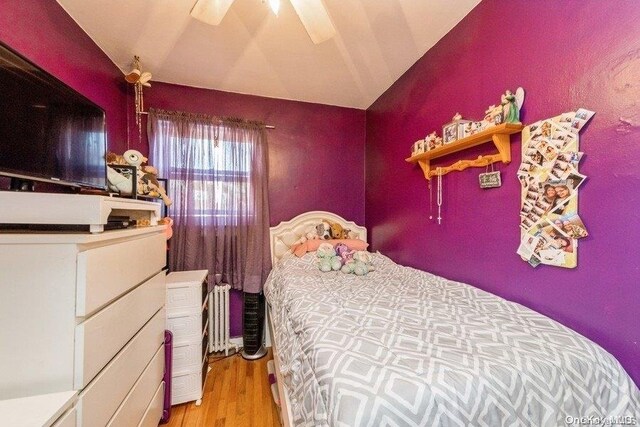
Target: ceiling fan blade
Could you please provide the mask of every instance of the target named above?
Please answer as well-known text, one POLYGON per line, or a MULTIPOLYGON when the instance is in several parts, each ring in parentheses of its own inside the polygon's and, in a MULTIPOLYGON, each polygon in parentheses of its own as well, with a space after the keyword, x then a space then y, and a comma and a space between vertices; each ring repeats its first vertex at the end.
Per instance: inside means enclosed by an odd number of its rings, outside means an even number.
POLYGON ((335 28, 321 0, 290 0, 294 8, 310 37, 314 44, 319 44, 333 37, 336 33, 335 28))
POLYGON ((197 0, 190 13, 191 16, 210 25, 219 25, 222 20, 228 11, 234 0, 197 0))

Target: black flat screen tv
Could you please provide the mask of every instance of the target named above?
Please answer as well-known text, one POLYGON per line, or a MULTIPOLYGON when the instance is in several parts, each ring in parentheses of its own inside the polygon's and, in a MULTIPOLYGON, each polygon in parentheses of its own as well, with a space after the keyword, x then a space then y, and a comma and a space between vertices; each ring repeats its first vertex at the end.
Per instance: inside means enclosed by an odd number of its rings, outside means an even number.
POLYGON ((106 189, 106 130, 104 110, 59 80, 0 42, 0 174, 19 180, 52 182, 69 186, 106 189))

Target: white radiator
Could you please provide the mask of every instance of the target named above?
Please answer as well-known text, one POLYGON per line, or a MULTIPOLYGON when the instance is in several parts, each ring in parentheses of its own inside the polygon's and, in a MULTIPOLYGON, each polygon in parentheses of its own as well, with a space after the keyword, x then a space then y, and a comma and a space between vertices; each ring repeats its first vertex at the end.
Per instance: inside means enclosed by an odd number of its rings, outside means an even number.
POLYGON ((229 304, 229 292, 230 286, 226 284, 214 286, 212 291, 209 296, 209 352, 216 352, 225 351, 225 355, 228 355, 228 350, 235 346, 230 343, 230 327, 229 304))

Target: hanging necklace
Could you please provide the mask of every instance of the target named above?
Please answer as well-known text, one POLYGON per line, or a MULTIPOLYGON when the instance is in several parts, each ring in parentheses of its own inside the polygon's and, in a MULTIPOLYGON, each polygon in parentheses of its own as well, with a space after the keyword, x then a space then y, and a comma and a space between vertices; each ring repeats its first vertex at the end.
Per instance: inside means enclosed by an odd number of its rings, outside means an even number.
POLYGON ((432 185, 431 180, 428 180, 429 196, 429 220, 432 220, 433 218, 433 204, 432 185))
POLYGON ((442 218, 441 216, 442 196, 442 174, 441 169, 439 166, 437 169, 437 176, 438 174, 437 183, 437 197, 438 213, 438 217, 437 219, 440 226, 442 218))

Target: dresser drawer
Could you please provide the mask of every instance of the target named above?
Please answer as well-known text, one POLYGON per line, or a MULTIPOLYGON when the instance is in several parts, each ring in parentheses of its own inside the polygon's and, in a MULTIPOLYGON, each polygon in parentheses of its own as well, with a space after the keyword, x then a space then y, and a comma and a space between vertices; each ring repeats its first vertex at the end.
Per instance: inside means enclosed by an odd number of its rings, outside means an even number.
POLYGON ((106 364, 164 304, 164 286, 165 272, 160 272, 150 279, 82 323, 76 326, 75 333, 75 356, 74 385, 76 389, 84 388, 106 364))
POLYGON ((138 425, 138 427, 157 427, 160 420, 162 416, 163 411, 164 391, 164 381, 158 388, 152 400, 146 410, 142 420, 138 425))
POLYGON ((175 344, 173 348, 172 365, 172 375, 180 375, 186 373, 192 372, 200 367, 204 356, 202 350, 202 342, 196 342, 194 343, 176 346, 175 344))
POLYGON ((194 343, 200 343, 202 339, 203 329, 203 323, 206 323, 206 318, 203 318, 202 313, 198 313, 187 316, 169 317, 167 319, 167 329, 173 333, 174 348, 176 346, 194 343))
POLYGON ((199 311, 203 300, 202 290, 202 286, 183 286, 179 287, 172 287, 167 289, 166 304, 167 311, 169 315, 175 314, 180 315, 180 314, 184 315, 199 311))
POLYGON ((156 354, 140 377, 116 412, 112 419, 109 421, 108 426, 121 427, 136 426, 142 419, 146 409, 152 400, 155 393, 163 379, 164 371, 164 347, 160 347, 156 354))
POLYGON ((194 372, 177 375, 172 375, 171 384, 171 404, 175 405, 186 402, 198 400, 202 398, 203 384, 203 368, 199 365, 194 372))
POLYGON ((160 310, 144 327, 113 359, 80 394, 77 406, 79 413, 79 425, 84 427, 103 426, 110 420, 148 364, 159 350, 163 351, 162 343, 164 338, 165 320, 164 310, 160 310))
POLYGON ((77 286, 76 297, 76 316, 84 318, 161 270, 165 264, 166 250, 166 235, 162 233, 87 250, 79 253, 77 258, 76 273, 77 286))

